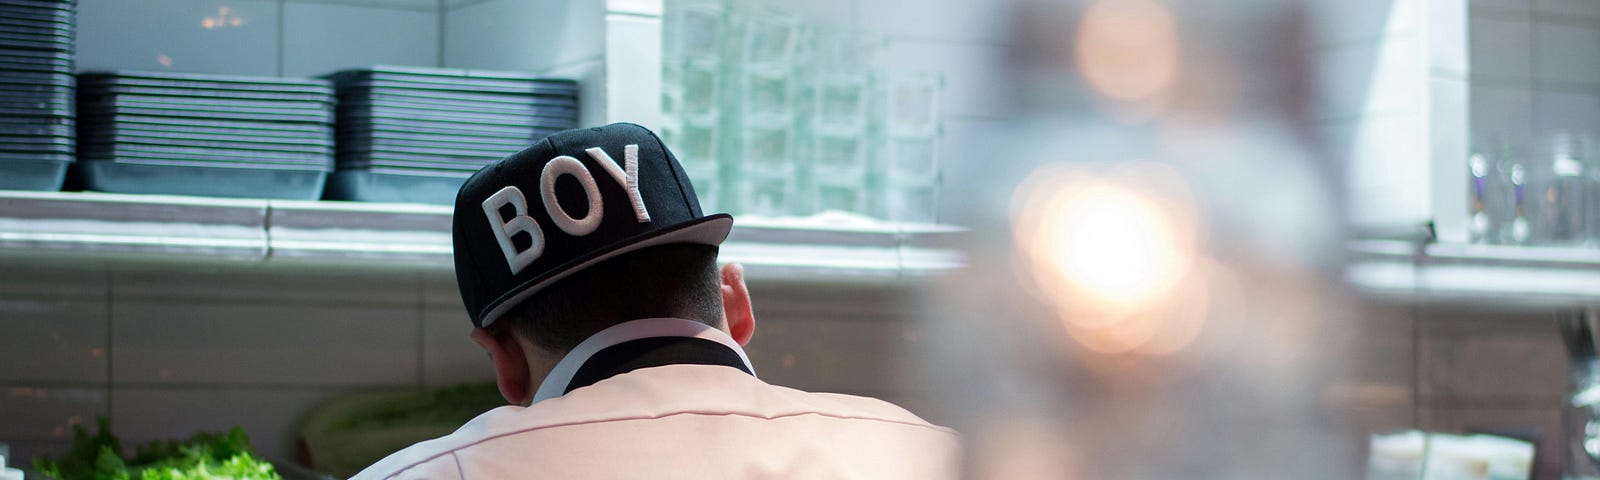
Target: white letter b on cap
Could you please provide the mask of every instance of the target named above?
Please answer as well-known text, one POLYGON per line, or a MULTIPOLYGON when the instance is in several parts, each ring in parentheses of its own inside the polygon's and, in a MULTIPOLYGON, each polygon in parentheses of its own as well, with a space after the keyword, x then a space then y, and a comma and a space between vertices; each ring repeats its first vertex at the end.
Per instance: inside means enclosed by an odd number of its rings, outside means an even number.
POLYGON ((513 186, 506 186, 488 198, 481 204, 493 234, 505 257, 512 274, 516 274, 529 265, 542 254, 544 240, 540 229, 535 220, 527 215, 526 198, 520 190, 513 186), (525 250, 517 251, 511 237, 518 232, 527 232, 531 238, 531 245, 525 250), (508 221, 503 221, 499 209, 508 204, 512 205, 516 215, 508 221))

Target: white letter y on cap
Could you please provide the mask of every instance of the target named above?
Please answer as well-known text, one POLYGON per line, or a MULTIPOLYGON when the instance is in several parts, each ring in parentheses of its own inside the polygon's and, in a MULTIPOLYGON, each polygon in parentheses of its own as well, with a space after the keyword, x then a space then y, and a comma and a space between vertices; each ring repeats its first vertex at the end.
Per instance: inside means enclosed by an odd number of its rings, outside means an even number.
POLYGON ((535 220, 527 215, 526 198, 520 190, 513 186, 506 186, 488 198, 481 204, 487 220, 513 275, 528 266, 542 254, 544 241, 541 230, 535 220), (511 238, 516 232, 527 232, 532 240, 529 247, 521 251, 516 250, 511 238), (503 221, 499 209, 508 204, 512 205, 516 215, 508 221, 503 221))
POLYGON ((642 199, 638 184, 638 144, 629 144, 624 147, 625 161, 625 167, 619 168, 616 162, 602 149, 598 147, 589 148, 585 150, 599 165, 627 191, 629 197, 639 223, 646 223, 651 221, 642 199))

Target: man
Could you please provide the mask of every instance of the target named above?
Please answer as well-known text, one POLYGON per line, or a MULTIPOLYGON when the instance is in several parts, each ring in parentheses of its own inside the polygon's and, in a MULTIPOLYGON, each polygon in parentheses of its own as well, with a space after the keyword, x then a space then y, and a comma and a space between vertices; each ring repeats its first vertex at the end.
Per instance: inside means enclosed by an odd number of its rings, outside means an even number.
POLYGON ((731 230, 732 218, 726 214, 702 215, 695 193, 680 165, 654 134, 634 124, 561 132, 481 170, 466 182, 456 198, 453 231, 458 286, 475 328, 470 337, 493 358, 499 390, 511 405, 485 412, 448 436, 416 444, 365 469, 356 479, 669 478, 949 478, 959 474, 957 436, 887 402, 861 397, 803 392, 760 382, 741 347, 754 335, 754 316, 740 265, 716 266, 717 247, 731 230))

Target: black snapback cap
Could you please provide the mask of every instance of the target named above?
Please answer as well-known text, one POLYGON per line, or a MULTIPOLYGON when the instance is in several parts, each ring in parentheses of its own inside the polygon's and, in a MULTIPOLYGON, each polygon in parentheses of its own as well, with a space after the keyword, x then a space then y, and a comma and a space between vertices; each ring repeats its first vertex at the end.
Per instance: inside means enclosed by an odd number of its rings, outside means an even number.
POLYGON ((487 327, 531 295, 581 269, 621 254, 652 246, 677 243, 720 245, 732 229, 732 216, 725 214, 704 215, 692 186, 680 164, 655 134, 640 125, 620 123, 601 127, 567 130, 550 136, 525 149, 478 170, 458 191, 452 222, 455 267, 459 290, 474 326, 487 327))

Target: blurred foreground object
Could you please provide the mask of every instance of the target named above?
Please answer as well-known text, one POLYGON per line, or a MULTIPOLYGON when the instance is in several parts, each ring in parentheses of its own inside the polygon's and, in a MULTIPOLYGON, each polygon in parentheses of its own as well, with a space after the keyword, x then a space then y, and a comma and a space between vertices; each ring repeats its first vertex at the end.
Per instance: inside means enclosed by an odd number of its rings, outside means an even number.
POLYGON ((1341 174, 1320 152, 1304 116, 1313 91, 1304 55, 1305 19, 1300 3, 1259 1, 1182 4, 1142 0, 1021 3, 1010 72, 1020 126, 993 140, 996 160, 950 174, 979 184, 977 197, 961 203, 951 223, 970 227, 967 272, 942 279, 928 311, 935 326, 924 364, 969 444, 969 474, 976 478, 1125 478, 1345 479, 1356 477, 1361 439, 1346 433, 1328 403, 1340 368, 1331 354, 1346 334, 1334 320, 1355 310, 1337 282, 1343 217, 1338 196, 1341 174))
POLYGON ((1520 440, 1490 435, 1457 435, 1416 431, 1406 431, 1389 434, 1376 434, 1371 436, 1371 452, 1366 479, 1372 480, 1474 480, 1525 480, 1530 478, 1535 448, 1533 444, 1520 440))

